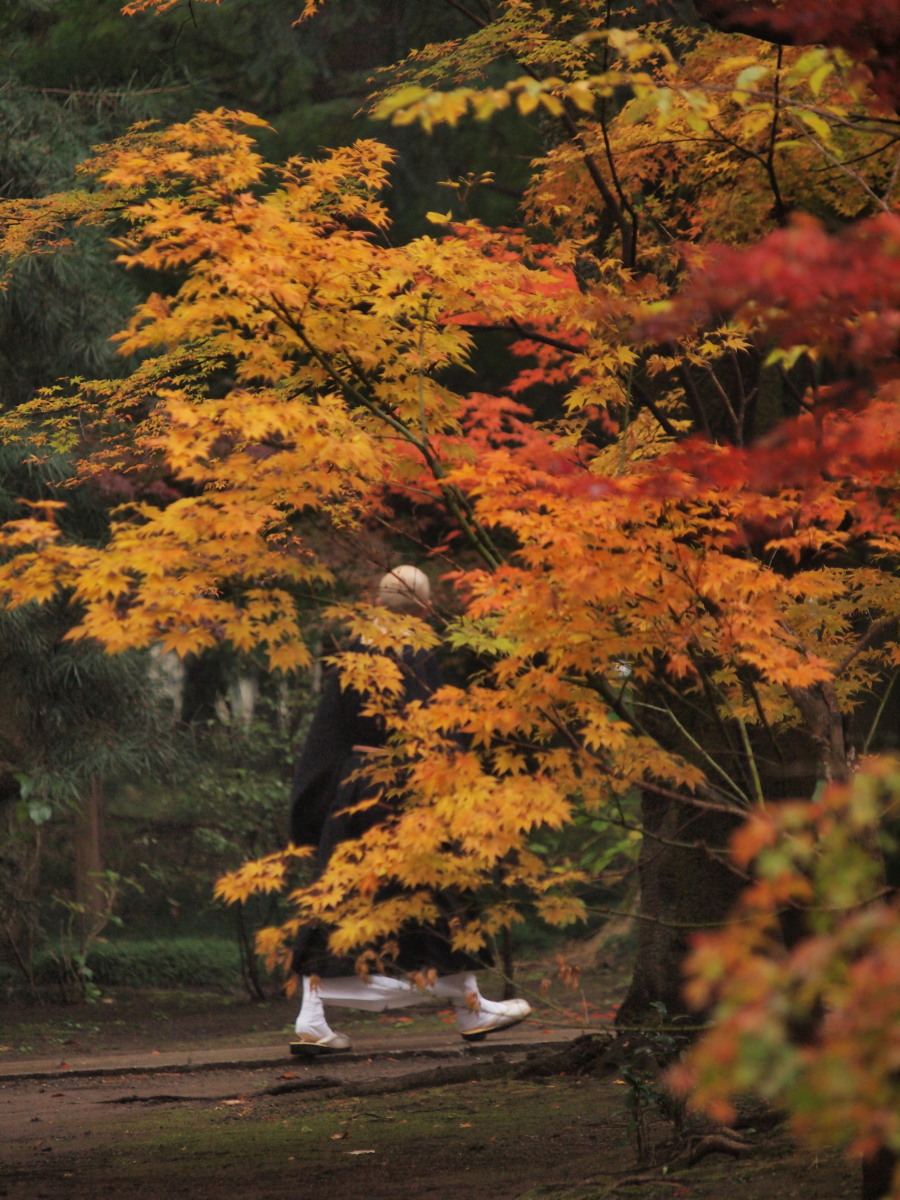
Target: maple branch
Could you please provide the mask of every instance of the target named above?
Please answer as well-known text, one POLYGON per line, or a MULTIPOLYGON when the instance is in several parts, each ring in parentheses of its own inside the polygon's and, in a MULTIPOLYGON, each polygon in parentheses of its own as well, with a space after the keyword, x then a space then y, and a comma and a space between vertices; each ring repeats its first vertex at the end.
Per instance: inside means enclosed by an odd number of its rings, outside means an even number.
MULTIPOLYGON (((495 568, 501 564, 503 559, 464 495, 456 486, 447 482, 442 465, 425 439, 416 436, 405 423, 384 409, 336 370, 331 360, 312 343, 302 325, 276 300, 274 306, 280 315, 343 394, 381 420, 417 449, 437 482, 446 502, 472 546, 490 567, 495 568)), ((364 371, 351 361, 351 367, 367 386, 368 381, 364 371)))
POLYGON ((659 745, 658 740, 648 731, 628 708, 624 705, 621 692, 617 695, 606 679, 601 674, 591 673, 583 677, 562 676, 563 681, 587 688, 598 693, 621 720, 631 727, 635 732, 659 745))
POLYGON ((761 727, 765 730, 774 751, 782 764, 785 760, 783 751, 775 735, 765 711, 754 680, 749 675, 750 668, 739 665, 737 673, 743 687, 749 692, 759 719, 761 727))
POLYGON ((586 146, 583 136, 572 116, 564 109, 559 118, 577 149, 592 181, 600 195, 621 235, 622 243, 622 260, 628 266, 633 266, 635 261, 636 245, 633 227, 629 225, 621 206, 606 181, 598 165, 586 146))
POLYGON ((783 364, 779 364, 778 369, 780 381, 787 389, 801 411, 813 412, 816 403, 811 404, 805 400, 805 394, 800 390, 794 381, 790 372, 786 371, 783 364))
POLYGON ((444 0, 444 3, 448 6, 459 12, 478 27, 482 29, 487 27, 490 22, 486 19, 480 17, 472 12, 461 3, 460 0, 444 0))
POLYGON ((678 719, 669 705, 653 705, 647 702, 642 702, 642 707, 652 712, 664 713, 685 739, 708 765, 725 781, 731 790, 734 799, 744 807, 749 807, 749 799, 720 763, 704 749, 700 743, 678 719))
MULTIPOLYGON (((525 328, 518 320, 511 318, 506 324, 489 326, 479 325, 466 325, 462 327, 471 332, 488 329, 493 331, 511 333, 526 340, 553 347, 571 355, 581 353, 583 348, 562 339, 525 328)), ((666 434, 674 439, 678 436, 678 432, 645 389, 632 377, 629 386, 639 402, 639 406, 648 410, 666 434)))
POLYGON ((745 721, 740 716, 734 716, 734 720, 738 726, 745 752, 745 761, 748 766, 752 779, 756 802, 764 805, 765 800, 755 755, 751 745, 745 721))
POLYGON ((633 377, 630 382, 631 389, 638 401, 639 406, 648 410, 666 434, 674 439, 678 437, 678 432, 648 393, 633 377))
MULTIPOLYGON (((709 676, 698 656, 695 646, 688 645, 688 652, 707 699, 707 709, 698 711, 705 716, 712 714, 724 742, 733 758, 738 762, 746 761, 756 798, 762 803, 764 799, 754 751, 749 741, 745 724, 742 719, 733 713, 727 697, 709 676), (721 704, 727 708, 738 727, 743 747, 744 760, 733 743, 729 729, 723 721, 719 712, 721 704)), ((741 670, 738 666, 738 676, 751 693, 760 719, 781 758, 781 754, 763 710, 761 702, 752 681, 741 678, 741 670)), ((682 704, 688 703, 687 698, 678 693, 664 677, 659 680, 662 687, 676 695, 682 704)), ((696 593, 698 600, 708 613, 716 616, 716 610, 702 594, 696 593)), ((731 781, 736 790, 746 802, 743 792, 731 781)), ((676 724, 677 720, 671 710, 667 710, 676 724)), ((691 735, 683 730, 686 737, 691 735)))
MULTIPOLYGON (((641 822, 632 822, 620 817, 610 816, 604 811, 604 821, 618 829, 640 834, 648 840, 668 849, 693 850, 698 849, 698 841, 685 841, 674 838, 668 838, 646 827, 641 822)), ((645 786, 644 780, 633 781, 633 786, 639 790, 645 786)), ((617 873, 624 875, 635 868, 630 867, 617 873)), ((737 810, 730 808, 725 810, 729 815, 733 815, 737 810)), ((690 802, 693 807, 699 807, 692 798, 690 802)), ((591 907, 590 911, 596 912, 603 910, 591 907)), ((705 810, 712 806, 703 806, 705 810)), ((726 852, 724 847, 720 853, 726 852)))
MULTIPOLYGON (((704 688, 708 703, 708 712, 712 713, 722 736, 731 753, 737 761, 745 764, 749 774, 756 800, 764 804, 764 796, 756 760, 756 755, 750 742, 745 722, 733 712, 728 698, 709 676, 693 647, 689 647, 688 652, 704 688), (720 714, 720 705, 725 705, 739 730, 744 756, 742 760, 733 744, 731 735, 720 714)), ((760 719, 778 753, 782 757, 764 712, 759 696, 753 683, 740 677, 742 673, 739 665, 737 672, 742 684, 749 687, 760 719)), ((706 598, 698 593, 697 597, 706 610, 714 615, 716 611, 706 598)))
POLYGON ((889 616, 876 621, 837 665, 834 670, 835 677, 842 675, 858 655, 864 650, 881 634, 896 626, 900 617, 896 616, 889 616))
MULTIPOLYGON (((607 97, 602 96, 600 106, 600 126, 607 163, 612 181, 623 215, 627 213, 631 219, 630 233, 625 236, 623 225, 619 225, 623 232, 623 258, 630 267, 634 265, 636 257, 637 234, 639 222, 638 214, 625 192, 617 171, 609 134, 608 110, 607 97)), ((609 71, 611 48, 611 43, 607 40, 603 41, 602 68, 604 74, 609 71)), ((612 7, 611 0, 607 0, 605 22, 607 30, 611 29, 612 15, 612 7)))
MULTIPOLYGON (((827 148, 819 139, 815 137, 811 130, 792 113, 789 113, 790 119, 799 132, 809 141, 824 158, 859 186, 878 208, 885 212, 893 212, 893 207, 887 199, 879 196, 857 171, 850 170, 848 164, 843 162, 833 154, 827 148)), ((896 174, 896 164, 893 172, 896 174)))
MULTIPOLYGON (((559 338, 524 328, 518 320, 510 318, 507 324, 488 327, 498 331, 514 333, 524 339, 553 347, 574 355, 581 352, 583 348, 559 338)), ((484 326, 465 326, 464 328, 473 330, 486 327, 484 326)))
MULTIPOLYGON (((707 439, 712 440, 711 431, 704 405, 697 389, 696 384, 689 370, 686 362, 682 360, 679 364, 677 370, 685 388, 685 396, 693 413, 695 419, 700 426, 707 439)), ((671 348, 676 351, 675 347, 671 348)))
MULTIPOLYGON (((852 113, 841 113, 820 105, 793 100, 791 108, 800 109, 820 117, 826 122, 855 131, 864 130, 869 127, 874 131, 887 131, 898 126, 900 119, 879 113, 873 114, 868 112, 852 113)), ((697 87, 701 86, 711 94, 726 97, 732 95, 733 87, 720 85, 704 80, 696 80, 697 87)), ((759 101, 774 102, 774 92, 761 87, 751 88, 746 89, 747 96, 759 101)), ((717 136, 729 142, 736 150, 740 150, 749 157, 759 158, 758 154, 730 140, 717 128, 711 124, 709 126, 717 136)), ((699 136, 674 139, 697 144, 712 140, 699 136)))
MULTIPOLYGON (((744 805, 738 806, 732 803, 723 803, 718 801, 702 799, 697 795, 688 796, 643 778, 635 781, 635 786, 659 796, 660 798, 686 804, 704 811, 714 812, 733 816, 746 813, 744 805)), ((710 786, 709 791, 715 794, 715 789, 710 786)), ((706 790, 701 788, 701 793, 706 790)))
POLYGON ((773 89, 774 93, 773 114, 770 131, 769 143, 765 161, 766 170, 775 201, 775 214, 779 225, 785 225, 787 214, 780 188, 775 167, 775 155, 779 118, 782 106, 780 84, 780 73, 783 61, 783 47, 779 46, 777 50, 773 89))
MULTIPOLYGON (((651 733, 623 703, 622 693, 616 694, 604 677, 593 673, 583 677, 562 676, 563 681, 594 690, 603 698, 613 712, 637 734, 645 738, 664 751, 668 752, 667 748, 660 739, 651 733)), ((633 781, 635 786, 650 790, 664 798, 675 799, 705 810, 732 814, 745 811, 748 806, 747 798, 735 787, 738 800, 723 804, 720 800, 702 800, 665 789, 660 785, 651 784, 645 777, 633 781)), ((717 790, 712 784, 707 789, 713 796, 721 796, 723 800, 728 801, 728 794, 717 790)), ((653 706, 641 704, 650 711, 653 706)))
MULTIPOLYGON (((622 259, 628 265, 634 265, 635 243, 636 215, 619 188, 619 200, 607 183, 595 160, 589 151, 577 123, 568 110, 564 107, 558 118, 579 153, 593 183, 603 200, 620 232, 622 240, 622 259), (623 204, 627 205, 635 219, 631 228, 623 212, 623 204)), ((444 0, 445 4, 459 12, 480 29, 486 28, 493 22, 474 13, 458 0, 444 0)), ((531 65, 518 58, 514 59, 524 72, 537 82, 543 83, 541 76, 531 65)))
POLYGON ((739 445, 743 445, 747 436, 747 416, 751 401, 755 399, 759 388, 754 389, 748 394, 744 384, 744 376, 734 347, 729 347, 729 354, 734 372, 739 399, 738 410, 738 430, 737 439, 739 445))
MULTIPOLYGON (((770 166, 766 157, 749 147, 740 143, 710 122, 709 127, 720 141, 727 145, 746 160, 758 163, 766 173, 770 176, 770 166)), ((777 180, 773 186, 778 200, 777 180)), ((696 139, 701 142, 707 139, 696 139)), ((784 224, 783 219, 779 223, 784 224)))
POLYGON ((897 668, 891 676, 887 688, 883 691, 878 708, 874 716, 868 733, 862 748, 862 754, 867 754, 872 739, 877 729, 886 706, 895 684, 900 673, 900 668, 897 668))
MULTIPOLYGON (((870 150, 856 154, 841 161, 840 165, 847 166, 867 161, 882 155, 890 148, 897 145, 900 138, 897 134, 886 134, 886 141, 870 150)), ((807 105, 798 106, 798 108, 802 107, 805 111, 813 112, 812 107, 807 105)), ((825 167, 815 168, 816 172, 825 171, 825 167)), ((849 124, 845 121, 839 123, 836 119, 835 124, 849 124)), ((895 166, 892 170, 892 177, 896 170, 896 159, 895 166)), ((855 127, 851 124, 851 128, 855 127)))
MULTIPOLYGON (((732 814, 746 811, 748 804, 745 797, 738 795, 741 802, 737 805, 724 805, 681 795, 651 784, 644 778, 632 779, 632 785, 640 789, 645 788, 661 795, 666 795, 704 810, 732 814)), ((593 763, 598 760, 598 755, 577 738, 567 722, 554 705, 552 714, 543 709, 539 711, 551 725, 562 735, 572 748, 580 754, 587 754, 593 763)), ((698 843, 665 838, 649 830, 644 825, 635 825, 621 816, 619 818, 607 817, 609 823, 621 828, 640 832, 649 839, 670 848, 695 849, 698 843)))
MULTIPOLYGON (((679 922, 665 919, 641 910, 632 911, 596 906, 592 906, 589 911, 595 913, 602 913, 620 917, 631 918, 666 929, 697 931, 718 928, 726 928, 732 923, 731 919, 711 922, 705 921, 701 924, 694 922, 679 922)), ((702 848, 702 843, 693 842, 683 845, 675 843, 674 848, 696 850, 702 848)), ((713 851, 711 856, 736 873, 744 875, 713 851)), ((636 1027, 646 1032, 646 1025, 634 1026, 617 1026, 617 1028, 627 1030, 636 1027)), ((662 841, 647 834, 649 840, 662 841)))
POLYGON ((702 366, 712 381, 713 385, 720 397, 731 420, 734 432, 735 440, 739 445, 742 438, 743 429, 729 397, 711 362, 703 361, 702 366))
MULTIPOLYGON (((620 232, 622 240, 622 258, 627 265, 633 266, 635 256, 635 234, 625 217, 621 201, 627 204, 621 191, 619 200, 610 188, 593 156, 589 151, 577 123, 567 108, 563 107, 558 118, 579 153, 593 183, 603 200, 620 232)), ((446 3, 459 10, 481 28, 485 28, 490 22, 481 20, 462 6, 458 0, 445 0, 446 3)), ((524 61, 516 59, 522 70, 537 82, 543 83, 543 79, 535 69, 524 61)))

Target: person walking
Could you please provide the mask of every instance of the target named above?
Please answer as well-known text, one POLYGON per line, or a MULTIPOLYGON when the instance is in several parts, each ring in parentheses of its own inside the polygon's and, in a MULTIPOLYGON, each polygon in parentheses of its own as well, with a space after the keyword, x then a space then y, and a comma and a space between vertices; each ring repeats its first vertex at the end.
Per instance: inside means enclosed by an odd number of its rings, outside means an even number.
MULTIPOLYGON (((327 1054, 351 1049, 349 1037, 329 1027, 325 1005, 375 1011, 410 1006, 430 997, 452 1003, 459 1033, 467 1041, 475 1041, 524 1021, 532 1010, 525 1000, 490 1001, 481 994, 474 971, 488 964, 451 946, 450 919, 463 913, 462 903, 443 892, 435 899, 447 917, 437 925, 407 924, 400 929, 390 967, 398 974, 374 973, 358 975, 352 956, 337 957, 328 947, 328 927, 319 921, 309 921, 299 929, 292 956, 292 968, 302 981, 302 999, 290 1051, 300 1055, 327 1054)), ((364 772, 367 756, 387 745, 388 734, 383 719, 366 712, 366 695, 341 685, 337 670, 328 675, 295 770, 290 799, 290 834, 294 845, 316 845, 316 876, 322 875, 337 844, 360 837, 368 828, 390 817, 390 809, 384 802, 357 809, 362 801, 373 799, 373 785, 364 772)), ((403 564, 383 576, 378 587, 378 603, 396 613, 421 615, 431 602, 428 577, 417 567, 403 564)), ((434 654, 403 643, 388 651, 401 668, 403 689, 401 705, 420 700, 425 705, 442 681, 434 654)))

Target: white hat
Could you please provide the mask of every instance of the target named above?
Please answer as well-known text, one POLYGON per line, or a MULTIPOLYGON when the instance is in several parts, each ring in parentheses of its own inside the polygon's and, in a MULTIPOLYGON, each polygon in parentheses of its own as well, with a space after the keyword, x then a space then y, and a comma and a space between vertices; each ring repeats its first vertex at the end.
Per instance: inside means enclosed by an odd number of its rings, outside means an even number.
POLYGON ((423 571, 412 565, 401 565, 386 573, 379 582, 378 591, 378 602, 385 607, 396 612, 417 613, 429 603, 431 593, 429 580, 423 571))

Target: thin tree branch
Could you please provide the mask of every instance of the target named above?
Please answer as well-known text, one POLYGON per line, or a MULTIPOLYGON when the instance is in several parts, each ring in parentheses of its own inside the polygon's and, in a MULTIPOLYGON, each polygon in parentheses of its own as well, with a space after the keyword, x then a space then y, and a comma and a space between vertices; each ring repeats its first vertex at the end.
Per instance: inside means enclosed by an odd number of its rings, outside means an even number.
POLYGON ((707 439, 711 440, 711 432, 705 408, 687 364, 683 359, 677 369, 684 385, 686 397, 696 420, 707 439))
POLYGON ((888 212, 894 211, 887 199, 879 196, 870 186, 857 171, 850 170, 847 165, 830 152, 826 146, 813 134, 811 130, 792 113, 788 113, 790 119, 795 127, 816 149, 820 154, 838 170, 859 186, 862 190, 881 211, 888 212))
POLYGON ((740 444, 742 430, 739 420, 728 395, 712 364, 704 361, 703 368, 711 380, 722 401, 731 421, 736 442, 740 444))
MULTIPOLYGON (((634 236, 620 204, 604 178, 596 162, 585 144, 582 134, 570 113, 564 110, 559 117, 570 139, 579 151, 592 182, 600 194, 621 234, 622 242, 622 259, 629 265, 633 265, 634 253, 634 236)), ((491 22, 476 15, 458 0, 444 0, 444 3, 458 11, 480 28, 486 28, 491 22)), ((520 61, 519 65, 529 76, 537 81, 542 82, 540 75, 526 63, 520 61)))
POLYGON ((479 28, 486 28, 491 22, 487 19, 482 18, 472 12, 458 0, 443 0, 446 5, 461 13, 465 17, 479 28))
POLYGON ((774 77, 774 93, 773 116, 770 130, 769 143, 765 161, 766 170, 775 201, 775 214, 779 225, 785 225, 787 218, 787 213, 781 191, 775 167, 775 156, 779 119, 782 105, 781 96, 781 79, 780 75, 783 61, 783 47, 779 45, 777 49, 776 66, 774 77))
POLYGON ((666 416, 642 386, 632 377, 631 384, 632 391, 641 408, 646 408, 651 414, 665 433, 674 439, 678 438, 678 432, 666 416))
MULTIPOLYGON (((473 547, 490 567, 496 568, 503 560, 487 532, 475 516, 467 499, 454 485, 447 482, 443 467, 426 440, 419 437, 402 421, 384 409, 337 371, 330 360, 311 342, 302 325, 276 300, 272 306, 344 395, 386 424, 418 450, 440 488, 445 501, 473 547)), ((357 368, 357 375, 361 374, 365 383, 365 375, 357 368)))
POLYGON ((837 665, 834 672, 836 678, 844 673, 857 656, 865 650, 876 638, 896 625, 900 617, 896 616, 889 616, 876 621, 837 665))
POLYGON ((735 800, 747 806, 749 802, 747 797, 738 784, 715 758, 705 750, 700 743, 678 719, 672 709, 667 705, 653 705, 645 703, 640 706, 650 711, 664 713, 668 719, 707 764, 713 770, 727 783, 735 800))

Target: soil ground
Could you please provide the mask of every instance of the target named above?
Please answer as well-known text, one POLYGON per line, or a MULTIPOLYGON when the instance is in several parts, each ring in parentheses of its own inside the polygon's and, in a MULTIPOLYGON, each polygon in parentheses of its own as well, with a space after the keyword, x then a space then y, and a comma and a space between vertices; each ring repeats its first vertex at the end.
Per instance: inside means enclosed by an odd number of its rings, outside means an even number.
POLYGON ((332 1023, 353 1036, 354 1053, 307 1061, 289 1057, 287 1046, 296 1004, 282 997, 263 1004, 213 993, 118 993, 97 1004, 61 1008, 0 1005, 0 1195, 15 1200, 156 1200, 160 1198, 274 1200, 301 1195, 306 1200, 584 1200, 624 1196, 647 1200, 848 1200, 858 1194, 858 1169, 835 1154, 816 1156, 798 1149, 771 1113, 753 1112, 738 1155, 717 1148, 689 1166, 689 1151, 709 1129, 696 1125, 679 1139, 651 1102, 633 1109, 627 1079, 566 1074, 550 1057, 586 1031, 607 1028, 625 981, 615 967, 585 973, 579 992, 539 991, 539 966, 524 974, 523 992, 535 1006, 535 1018, 476 1047, 462 1046, 448 1013, 429 1006, 380 1015, 337 1012, 332 1023))

